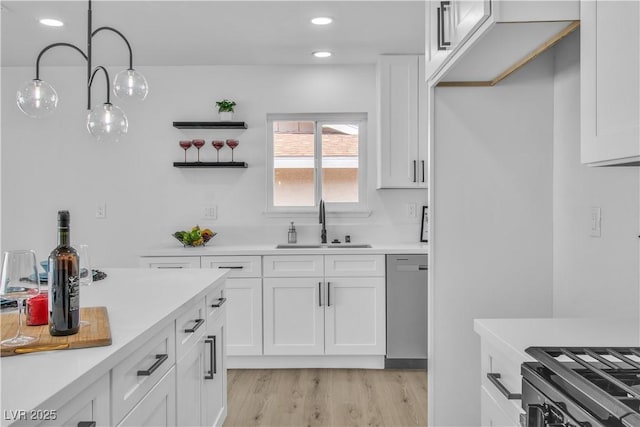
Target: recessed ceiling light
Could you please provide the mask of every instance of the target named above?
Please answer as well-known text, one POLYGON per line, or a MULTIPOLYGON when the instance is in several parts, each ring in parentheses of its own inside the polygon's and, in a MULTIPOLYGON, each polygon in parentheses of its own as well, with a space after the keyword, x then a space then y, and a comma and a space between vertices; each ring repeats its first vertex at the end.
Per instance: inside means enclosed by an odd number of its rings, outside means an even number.
POLYGON ((316 25, 327 25, 332 23, 333 21, 333 19, 329 17, 317 17, 312 19, 311 18, 311 22, 316 25))
POLYGON ((46 26, 56 27, 60 27, 64 25, 62 21, 55 19, 48 18, 44 18, 39 20, 40 23, 46 26))
POLYGON ((315 51, 317 52, 313 52, 313 56, 320 58, 326 58, 331 56, 332 54, 331 52, 327 51, 315 51))

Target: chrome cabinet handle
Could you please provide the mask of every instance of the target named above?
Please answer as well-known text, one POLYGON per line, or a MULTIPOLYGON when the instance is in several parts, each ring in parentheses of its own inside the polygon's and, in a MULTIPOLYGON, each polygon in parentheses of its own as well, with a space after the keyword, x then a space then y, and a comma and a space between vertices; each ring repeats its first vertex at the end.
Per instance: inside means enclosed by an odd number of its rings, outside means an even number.
POLYGON ((218 308, 222 306, 227 300, 227 298, 223 297, 222 298, 218 298, 218 303, 216 304, 212 304, 211 307, 214 308, 218 308))
POLYGON ((185 328, 184 331, 186 333, 192 333, 194 332, 205 323, 205 319, 194 319, 195 323, 193 327, 194 328, 185 328))
POLYGON ((322 301, 321 286, 322 282, 318 282, 318 293, 319 303, 319 307, 322 307, 322 301))
POLYGON ((146 370, 138 370, 137 373, 138 376, 148 376, 152 375, 154 371, 158 369, 159 366, 167 360, 168 360, 168 354, 157 354, 156 356, 156 360, 152 365, 151 367, 146 370))
POLYGON ((496 373, 487 373, 487 377, 501 393, 509 400, 517 400, 521 399, 522 395, 517 393, 511 393, 504 385, 500 380, 502 374, 496 373))
POLYGON ((208 343, 210 346, 210 369, 206 375, 204 377, 205 380, 213 380, 214 378, 215 368, 214 370, 215 364, 215 336, 208 336, 206 340, 205 338, 205 343, 208 343))

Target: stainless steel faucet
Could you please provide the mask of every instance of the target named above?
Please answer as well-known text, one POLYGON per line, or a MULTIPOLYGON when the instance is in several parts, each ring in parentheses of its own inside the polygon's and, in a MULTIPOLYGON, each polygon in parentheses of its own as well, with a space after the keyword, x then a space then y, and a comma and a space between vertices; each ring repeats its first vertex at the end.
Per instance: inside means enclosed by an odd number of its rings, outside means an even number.
POLYGON ((326 224, 326 217, 324 201, 321 198, 319 206, 319 223, 322 224, 321 235, 321 241, 322 245, 327 243, 326 224))

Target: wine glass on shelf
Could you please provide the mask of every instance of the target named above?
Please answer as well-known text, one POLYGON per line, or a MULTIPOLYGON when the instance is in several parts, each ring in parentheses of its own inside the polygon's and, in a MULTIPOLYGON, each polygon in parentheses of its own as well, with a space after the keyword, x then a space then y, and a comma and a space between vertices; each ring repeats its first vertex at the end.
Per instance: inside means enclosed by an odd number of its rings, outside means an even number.
POLYGON ((220 149, 224 147, 225 143, 224 141, 218 140, 213 140, 212 143, 213 147, 216 149, 217 155, 217 163, 219 163, 219 153, 220 149))
POLYGON ((200 162, 199 155, 199 151, 205 144, 205 140, 201 139, 195 139, 192 141, 193 147, 194 145, 197 149, 197 162, 200 162))
POLYGON ((0 295, 5 299, 17 301, 18 309, 18 325, 16 335, 12 338, 5 339, 0 342, 0 346, 11 347, 25 345, 38 339, 35 337, 24 335, 22 329, 22 318, 24 301, 40 294, 40 281, 35 252, 30 250, 7 251, 3 255, 2 269, 0 275, 0 295))
POLYGON ((192 146, 192 141, 188 140, 181 140, 183 141, 179 141, 179 145, 184 149, 184 154, 185 158, 184 162, 186 163, 187 162, 186 157, 186 153, 188 149, 192 146))
POLYGON ((232 151, 232 159, 231 161, 233 164, 234 160, 233 156, 234 150, 239 144, 239 141, 235 139, 227 139, 226 141, 226 145, 230 147, 232 151))

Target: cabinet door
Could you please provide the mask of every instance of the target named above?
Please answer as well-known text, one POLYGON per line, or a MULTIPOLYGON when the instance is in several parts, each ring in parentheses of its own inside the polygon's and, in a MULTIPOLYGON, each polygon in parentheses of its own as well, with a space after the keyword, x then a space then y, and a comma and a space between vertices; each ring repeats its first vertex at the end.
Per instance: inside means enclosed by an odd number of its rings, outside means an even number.
POLYGON ((200 257, 194 256, 179 256, 175 257, 141 257, 139 263, 140 267, 147 268, 174 269, 189 268, 200 268, 200 257))
POLYGON ((378 174, 378 188, 415 188, 418 184, 419 167, 418 150, 418 122, 419 118, 418 107, 418 69, 419 55, 382 55, 378 60, 379 114, 378 159, 379 163, 378 174))
POLYGON ((640 68, 639 64, 640 50, 640 3, 633 1, 614 1, 590 0, 581 2, 581 149, 581 163, 595 163, 599 162, 622 163, 633 161, 640 161, 640 113, 639 88, 640 68))
POLYGON ((264 355, 318 355, 324 353, 324 307, 321 302, 323 282, 323 277, 309 278, 264 278, 263 283, 263 290, 264 300, 263 304, 264 322, 264 355))
POLYGON ((60 426, 75 426, 82 422, 88 422, 95 421, 97 426, 106 426, 111 425, 110 418, 110 401, 109 374, 105 375, 70 400, 66 404, 54 411, 49 408, 40 408, 36 410, 40 418, 46 417, 50 419, 37 424, 39 427, 60 426))
POLYGON ((425 48, 426 52, 425 59, 425 80, 431 78, 441 67, 450 53, 453 47, 451 25, 451 11, 450 2, 444 1, 427 1, 425 7, 425 24, 426 31, 425 48))
POLYGON ((204 354, 205 346, 204 339, 200 339, 200 341, 191 347, 180 361, 176 364, 177 398, 177 404, 176 413, 179 426, 201 426, 204 407, 202 399, 204 388, 205 365, 204 354))
POLYGON ((463 43, 468 37, 472 35, 479 26, 489 17, 491 10, 491 0, 453 0, 451 4, 452 9, 450 14, 453 43, 456 46, 463 43))
POLYGON ((218 426, 223 424, 227 411, 227 391, 226 386, 227 378, 226 357, 225 353, 226 343, 226 338, 224 320, 224 314, 215 318, 215 320, 207 324, 207 355, 205 363, 207 374, 204 381, 204 393, 203 397, 204 409, 204 426, 218 426))
POLYGON ((514 419, 509 417, 507 413, 503 411, 501 407, 487 391, 483 385, 481 388, 481 426, 500 427, 513 427, 520 426, 519 420, 518 418, 514 419))
POLYGON ((172 426, 176 425, 176 387, 175 368, 173 367, 132 410, 117 426, 146 427, 146 426, 153 427, 172 426))
POLYGON ((355 354, 380 355, 385 354, 385 330, 386 326, 385 317, 385 280, 381 277, 371 277, 369 278, 327 278, 327 283, 325 345, 325 354, 355 354))
POLYGON ((226 347, 228 355, 262 355, 262 279, 256 278, 247 278, 245 279, 227 279, 226 283, 227 329, 227 337, 226 347))

